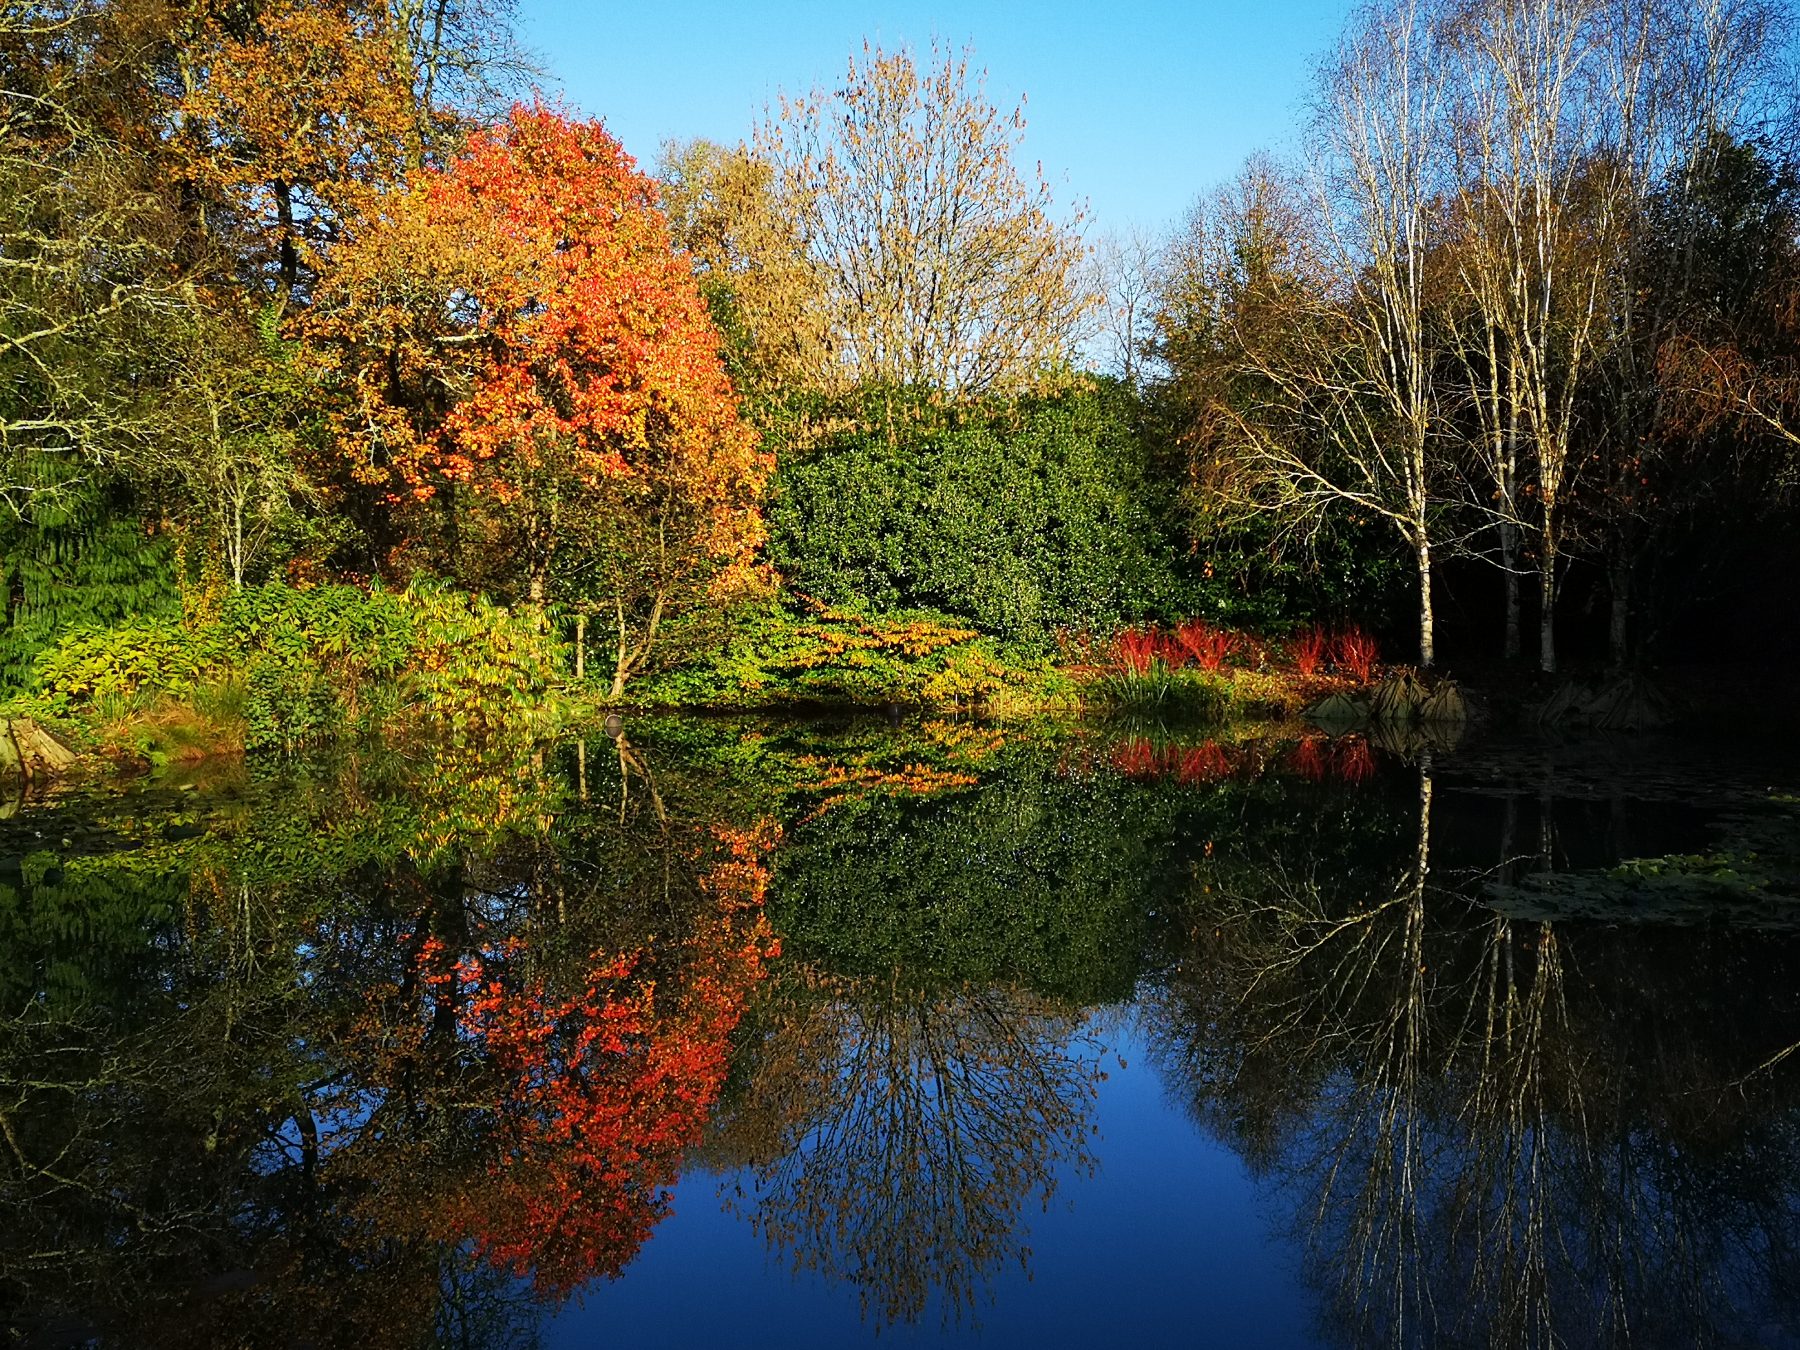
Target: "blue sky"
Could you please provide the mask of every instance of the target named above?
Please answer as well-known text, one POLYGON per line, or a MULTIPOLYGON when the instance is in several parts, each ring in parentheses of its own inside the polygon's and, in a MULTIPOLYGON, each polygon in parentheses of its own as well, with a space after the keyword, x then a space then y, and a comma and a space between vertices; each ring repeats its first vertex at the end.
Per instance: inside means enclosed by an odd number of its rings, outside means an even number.
POLYGON ((1086 198, 1097 228, 1162 228, 1179 217, 1195 197, 1232 175, 1249 152, 1290 146, 1301 116, 1313 58, 1332 40, 1351 7, 1349 0, 1279 0, 1275 3, 1139 3, 1110 11, 1090 3, 904 3, 845 5, 816 0, 596 3, 521 0, 524 35, 572 105, 599 118, 649 167, 665 137, 742 140, 776 90, 799 91, 835 78, 866 36, 887 46, 910 43, 922 51, 935 35, 957 45, 971 43, 997 103, 1027 96, 1026 157, 1039 159, 1062 198, 1086 198))

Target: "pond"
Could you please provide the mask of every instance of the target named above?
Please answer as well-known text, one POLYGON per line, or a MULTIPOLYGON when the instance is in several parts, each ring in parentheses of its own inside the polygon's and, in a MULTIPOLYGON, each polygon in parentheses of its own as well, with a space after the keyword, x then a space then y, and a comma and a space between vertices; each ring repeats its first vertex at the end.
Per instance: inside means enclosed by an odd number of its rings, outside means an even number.
POLYGON ((1294 733, 1220 742, 1159 727, 631 718, 622 733, 540 750, 458 745, 371 747, 312 764, 209 764, 13 803, 0 831, 0 1325, 21 1346, 987 1346, 1800 1345, 1800 770, 1787 746, 1656 739, 1572 742, 1474 735, 1459 743, 1294 733))

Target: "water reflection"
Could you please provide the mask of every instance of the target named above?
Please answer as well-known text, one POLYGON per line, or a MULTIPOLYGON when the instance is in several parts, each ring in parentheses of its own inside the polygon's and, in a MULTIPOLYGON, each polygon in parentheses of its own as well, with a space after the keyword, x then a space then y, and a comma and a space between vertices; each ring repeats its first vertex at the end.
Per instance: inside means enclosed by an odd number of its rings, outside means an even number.
POLYGON ((1605 764, 1565 752, 1315 736, 1243 744, 1129 733, 664 722, 553 754, 464 746, 369 752, 307 773, 227 772, 208 782, 29 805, 0 834, 0 1325, 29 1345, 530 1345, 547 1307, 635 1268, 682 1176, 709 1170, 782 1268, 854 1293, 868 1323, 974 1328, 1071 1179, 1106 1173, 1096 1114, 1111 1009, 1130 1008, 1176 1101, 1269 1186, 1306 1261, 1322 1340, 1343 1345, 1766 1344, 1800 1320, 1800 902, 1800 817, 1754 783, 1651 754, 1605 764))
POLYGON ((1015 986, 934 992, 804 971, 744 1051, 751 1065, 737 1111, 722 1120, 716 1154, 748 1169, 732 1203, 777 1251, 800 1267, 855 1286, 865 1311, 886 1321, 916 1321, 935 1297, 951 1322, 973 1313, 1000 1265, 1028 1259, 1023 1219, 1028 1204, 1045 1207, 1056 1188, 1058 1166, 1092 1167, 1088 1139, 1099 1052, 1080 1035, 1080 1015, 1015 986))
POLYGON ((1195 940, 1144 1003, 1163 1060, 1206 1127, 1228 1140, 1284 1193, 1307 1251, 1326 1336, 1342 1345, 1471 1345, 1768 1344, 1769 1328, 1796 1325, 1800 1277, 1793 1246, 1800 1229, 1800 1124, 1793 1079, 1765 1068, 1800 1036, 1792 942, 1766 933, 1727 929, 1700 935, 1510 918, 1476 902, 1555 848, 1520 859, 1503 816, 1501 850, 1487 874, 1432 871, 1434 780, 1429 754, 1420 760, 1413 854, 1394 851, 1387 874, 1300 867, 1284 855, 1223 860, 1197 889, 1195 940))
POLYGON ((65 859, 27 855, 1 901, 8 1017, 0 1027, 0 1176, 10 1221, 0 1239, 4 1318, 33 1344, 515 1344, 538 1318, 520 1274, 551 1294, 624 1269, 666 1208, 665 1193, 724 1085, 732 1032, 775 944, 761 913, 772 831, 638 813, 618 823, 571 811, 556 784, 519 775, 499 784, 472 766, 425 783, 404 766, 359 766, 328 781, 246 785, 209 811, 176 803, 100 802, 88 816, 89 853, 65 859))

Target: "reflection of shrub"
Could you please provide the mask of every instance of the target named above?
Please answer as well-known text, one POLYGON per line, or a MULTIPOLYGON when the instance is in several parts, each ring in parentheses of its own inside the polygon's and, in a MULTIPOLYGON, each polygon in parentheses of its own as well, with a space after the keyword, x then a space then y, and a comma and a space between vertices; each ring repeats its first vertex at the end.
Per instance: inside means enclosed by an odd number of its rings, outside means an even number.
POLYGON ((1374 753, 1365 737, 1358 735, 1350 735, 1334 740, 1320 736, 1310 736, 1302 739, 1286 756, 1284 763, 1286 770, 1317 783, 1333 777, 1353 785, 1364 783, 1374 776, 1377 767, 1374 753))
POLYGON ((1334 769, 1344 781, 1354 784, 1365 782, 1375 774, 1376 766, 1373 752, 1366 738, 1352 735, 1344 738, 1335 745, 1333 756, 1334 769))
POLYGON ((1233 764, 1225 749, 1215 742, 1207 741, 1197 745, 1161 744, 1147 737, 1133 736, 1120 741, 1111 752, 1110 759, 1114 768, 1125 777, 1146 780, 1168 780, 1189 786, 1213 783, 1233 773, 1233 764))
POLYGON ((277 748, 288 751, 329 739, 339 702, 323 670, 315 665, 303 665, 263 659, 259 656, 251 659, 248 675, 248 698, 245 708, 245 744, 247 748, 277 748))
POLYGON ((1288 770, 1310 781, 1316 782, 1323 781, 1331 771, 1329 745, 1324 737, 1304 737, 1287 755, 1284 762, 1288 770))

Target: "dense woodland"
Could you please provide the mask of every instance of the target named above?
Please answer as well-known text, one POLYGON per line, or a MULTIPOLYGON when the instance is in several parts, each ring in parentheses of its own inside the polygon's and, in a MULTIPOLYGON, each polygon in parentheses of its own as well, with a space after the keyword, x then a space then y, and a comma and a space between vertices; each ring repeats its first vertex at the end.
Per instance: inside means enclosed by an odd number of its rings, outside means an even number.
POLYGON ((70 698, 200 686, 221 673, 285 702, 277 740, 331 715, 294 644, 335 661, 328 683, 415 666, 489 690, 579 676, 616 701, 645 686, 682 699, 818 663, 805 642, 928 652, 965 637, 982 645, 932 687, 978 693, 993 670, 1080 653, 1129 625, 1195 620, 1277 639, 1315 625, 1364 625, 1398 661, 1591 665, 1774 658, 1793 647, 1800 426, 1800 195, 1788 12, 1761 0, 1384 0, 1358 12, 1320 64, 1298 159, 1255 158, 1166 238, 1102 236, 1027 163, 1023 108, 995 107, 968 52, 864 47, 829 84, 764 108, 748 142, 627 147, 558 100, 513 34, 507 0, 71 0, 7 4, 0 18, 0 544, 5 570, 0 679, 70 698))

